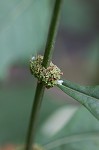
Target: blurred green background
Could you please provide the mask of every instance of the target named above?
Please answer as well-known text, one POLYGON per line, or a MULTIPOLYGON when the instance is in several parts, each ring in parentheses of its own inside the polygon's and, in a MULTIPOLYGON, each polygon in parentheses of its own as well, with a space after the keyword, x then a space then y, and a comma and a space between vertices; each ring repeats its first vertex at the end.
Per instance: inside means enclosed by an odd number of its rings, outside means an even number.
MULTIPOLYGON (((0 2, 0 144, 24 144, 25 142, 29 119, 31 111, 36 84, 36 79, 30 74, 29 67, 29 60, 33 55, 42 54, 44 53, 44 49, 47 37, 48 30, 53 8, 54 1, 46 0, 39 1, 39 0, 4 0, 0 2)), ((53 57, 53 62, 58 66, 59 66, 64 73, 63 78, 73 81, 80 84, 88 85, 99 84, 99 22, 98 18, 99 10, 99 0, 64 0, 63 3, 59 29, 56 41, 54 54, 53 57)), ((74 135, 76 140, 72 144, 69 142, 64 146, 69 150, 99 150, 99 123, 87 110, 72 99, 64 94, 56 88, 45 91, 44 99, 38 120, 36 142, 40 143, 45 145, 50 142, 63 137, 69 137, 71 142, 74 135), (82 136, 87 137, 87 141, 83 139, 82 136)))

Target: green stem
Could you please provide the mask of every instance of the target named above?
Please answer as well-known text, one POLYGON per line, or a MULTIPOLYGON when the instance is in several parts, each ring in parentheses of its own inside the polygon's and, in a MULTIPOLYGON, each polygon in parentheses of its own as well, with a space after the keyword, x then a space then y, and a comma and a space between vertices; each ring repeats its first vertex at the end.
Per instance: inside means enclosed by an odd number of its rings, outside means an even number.
POLYGON ((56 37, 58 25, 59 23, 60 9, 61 11, 60 7, 61 9, 62 0, 56 0, 53 11, 53 14, 50 26, 47 40, 45 50, 43 62, 42 66, 43 65, 46 69, 48 67, 50 62, 52 58, 53 51, 56 37))
POLYGON ((34 141, 35 132, 36 128, 35 121, 36 123, 38 115, 40 108, 41 104, 44 93, 45 88, 42 83, 38 83, 37 86, 35 95, 34 100, 33 106, 30 118, 29 130, 28 131, 26 145, 26 150, 28 150, 32 149, 32 145, 34 141))
MULTIPOLYGON (((38 83, 37 86, 35 95, 34 100, 33 106, 30 118, 29 128, 28 130, 26 142, 26 150, 31 150, 32 148, 33 143, 34 145, 34 140, 36 127, 36 123, 39 113, 40 108, 44 93, 45 87, 42 83, 38 83)), ((58 22, 59 18, 60 8, 62 0, 56 0, 55 3, 55 5, 53 11, 52 18, 50 26, 47 40, 47 44, 46 45, 44 57, 42 65, 43 65, 46 69, 49 64, 52 57, 53 49, 55 41, 56 34, 57 30, 58 22)))

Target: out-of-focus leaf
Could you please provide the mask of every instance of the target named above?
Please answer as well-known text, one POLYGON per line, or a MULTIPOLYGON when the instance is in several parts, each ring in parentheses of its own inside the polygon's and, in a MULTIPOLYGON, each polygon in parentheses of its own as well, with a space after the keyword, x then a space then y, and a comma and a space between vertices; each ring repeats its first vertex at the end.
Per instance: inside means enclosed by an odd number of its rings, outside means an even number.
POLYGON ((59 85, 58 83, 58 87, 64 92, 79 102, 87 108, 99 121, 99 88, 98 84, 97 86, 81 86, 77 84, 75 84, 69 81, 65 80, 66 81, 63 81, 62 85, 59 85))
MULTIPOLYGON (((92 141, 96 140, 97 136, 99 136, 99 123, 97 119, 93 116, 91 114, 88 110, 83 107, 79 107, 79 108, 72 116, 57 133, 50 137, 50 136, 46 134, 41 132, 42 130, 41 126, 40 128, 40 132, 39 130, 40 135, 39 140, 41 137, 41 139, 45 145, 46 147, 46 143, 50 143, 52 146, 53 147, 52 143, 58 139, 61 139, 62 142, 62 139, 60 138, 66 137, 66 141, 65 142, 66 144, 70 143, 71 144, 72 144, 72 141, 71 143, 70 142, 72 139, 72 138, 81 137, 85 137, 83 138, 81 138, 78 142, 78 138, 76 139, 75 139, 77 143, 77 145, 81 145, 80 144, 79 142, 81 141, 82 143, 86 145, 85 140, 84 142, 84 138, 88 138, 87 139, 89 143, 92 143, 92 141), (94 140, 94 136, 95 134, 96 138, 94 140), (90 137, 91 135, 91 139, 90 137), (42 138, 43 136, 43 140, 42 138), (83 122, 85 123, 82 123, 83 122), (69 141, 68 140, 69 138, 69 141)), ((64 111, 64 106, 59 107, 61 108, 57 108, 58 109, 51 113, 53 114, 47 116, 47 119, 50 119, 51 116, 54 116, 54 112, 57 112, 57 116, 58 114, 59 116, 58 111, 59 110, 63 108, 64 111)), ((68 118, 66 117, 70 114, 67 113, 60 117, 63 118, 68 118)), ((75 106, 69 107, 71 106, 65 106, 65 109, 73 108, 74 110, 75 106)), ((44 126, 45 123, 46 125, 46 119, 42 122, 43 126, 44 126)), ((57 126, 61 123, 59 122, 58 124, 57 119, 56 117, 56 121, 57 125, 55 126, 57 126)), ((53 126, 55 125, 54 122, 52 122, 53 126)), ((99 148, 99 145, 97 145, 95 146, 99 148)), ((48 129, 48 133, 49 131, 51 129, 48 129)), ((63 120, 64 122, 64 119, 63 120)), ((62 123, 62 120, 61 121, 62 123)), ((89 145, 90 147, 90 144, 89 145)))
POLYGON ((99 124, 98 120, 93 117, 84 107, 80 107, 76 112, 74 115, 68 123, 56 136, 51 138, 51 142, 50 142, 47 144, 45 144, 45 148, 49 150, 54 149, 60 149, 65 150, 63 149, 74 150, 90 150, 88 149, 94 150, 98 150, 99 148, 99 124))
POLYGON ((63 105, 62 105, 58 108, 54 110, 51 114, 47 115, 45 119, 43 120, 39 130, 39 135, 40 137, 38 138, 41 138, 39 141, 42 141, 44 143, 48 143, 46 142, 51 141, 58 137, 60 137, 64 134, 61 134, 64 129, 72 119, 75 113, 78 109, 78 106, 73 106, 67 105, 63 103, 63 105), (41 137, 43 137, 43 140, 42 138, 41 137))
POLYGON ((87 134, 87 133, 92 134, 99 133, 99 121, 92 115, 91 114, 87 109, 83 107, 79 107, 79 108, 68 123, 68 124, 65 125, 63 129, 62 129, 55 135, 54 139, 59 139, 59 138, 67 136, 67 137, 72 135, 87 134))
POLYGON ((38 51, 42 49, 45 43, 47 35, 49 24, 51 13, 52 8, 49 0, 41 0, 43 1, 35 0, 7 0, 3 1, 0 1, 0 79, 5 77, 7 73, 7 71, 11 63, 17 60, 24 59, 31 57, 33 55, 38 51))
POLYGON ((98 150, 99 148, 99 134, 94 134, 96 135, 92 134, 91 135, 89 134, 90 135, 86 134, 84 135, 76 135, 63 138, 57 140, 53 142, 46 145, 45 148, 45 149, 50 150, 58 150, 56 149, 65 150, 65 149, 72 150, 90 150, 88 149, 93 150, 98 150))

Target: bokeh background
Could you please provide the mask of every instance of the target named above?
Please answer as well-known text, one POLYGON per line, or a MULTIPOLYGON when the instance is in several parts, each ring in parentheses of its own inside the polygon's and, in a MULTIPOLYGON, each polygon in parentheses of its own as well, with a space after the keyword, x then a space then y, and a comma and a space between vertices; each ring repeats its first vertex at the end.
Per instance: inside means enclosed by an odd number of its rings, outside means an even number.
MULTIPOLYGON (((33 56, 39 54, 43 54, 47 37, 48 31, 49 26, 53 8, 54 1, 50 0, 41 0, 43 1, 35 0, 4 0, 0 2, 0 144, 24 144, 25 142, 29 119, 33 101, 34 94, 36 86, 36 79, 30 74, 29 65, 29 59, 33 56)), ((58 66, 59 66, 64 74, 62 78, 84 85, 94 85, 99 84, 99 18, 99 0, 64 0, 63 2, 59 28, 56 40, 55 49, 53 56, 53 62, 58 66)), ((44 99, 38 120, 37 132, 36 141, 41 144, 45 144, 56 139, 64 137, 74 136, 76 135, 81 137, 83 133, 87 138, 88 136, 87 141, 82 138, 80 142, 72 143, 74 144, 67 143, 66 148, 69 150, 75 149, 73 150, 99 150, 99 137, 96 135, 99 134, 99 123, 86 109, 55 87, 47 91, 46 89, 44 99), (89 135, 92 136, 91 140, 89 135)))

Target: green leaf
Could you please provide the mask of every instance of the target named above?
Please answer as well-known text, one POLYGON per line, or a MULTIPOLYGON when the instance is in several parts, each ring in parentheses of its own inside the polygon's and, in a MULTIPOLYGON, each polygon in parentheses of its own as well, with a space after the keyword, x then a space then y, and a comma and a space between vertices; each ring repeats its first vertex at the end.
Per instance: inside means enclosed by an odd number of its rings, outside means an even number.
POLYGON ((83 107, 79 107, 79 108, 70 120, 65 126, 55 137, 51 137, 51 142, 50 142, 47 144, 45 144, 45 148, 48 149, 57 149, 78 150, 98 150, 99 148, 99 121, 93 116, 91 114, 88 110, 83 107), (85 123, 82 123, 83 122, 85 123))
POLYGON ((52 142, 46 145, 45 144, 45 149, 50 150, 56 150, 58 149, 63 150, 67 149, 68 150, 90 150, 88 149, 93 150, 98 150, 99 148, 99 134, 94 134, 96 135, 92 134, 83 134, 81 135, 75 135, 67 137, 62 138, 52 142))
POLYGON ((69 81, 65 80, 66 81, 63 81, 62 85, 58 85, 60 84, 56 85, 64 92, 79 102, 87 108, 99 121, 99 88, 98 84, 97 86, 83 86, 76 84, 73 83, 69 81))
POLYGON ((58 139, 62 137, 73 135, 87 134, 87 133, 91 134, 94 133, 92 134, 98 133, 99 135, 99 121, 92 115, 91 114, 85 107, 82 106, 80 107, 79 108, 73 116, 68 123, 69 124, 65 124, 64 128, 61 129, 54 138, 54 139, 58 139), (82 121, 86 123, 82 124, 82 121))

